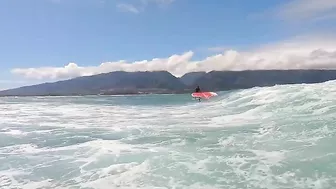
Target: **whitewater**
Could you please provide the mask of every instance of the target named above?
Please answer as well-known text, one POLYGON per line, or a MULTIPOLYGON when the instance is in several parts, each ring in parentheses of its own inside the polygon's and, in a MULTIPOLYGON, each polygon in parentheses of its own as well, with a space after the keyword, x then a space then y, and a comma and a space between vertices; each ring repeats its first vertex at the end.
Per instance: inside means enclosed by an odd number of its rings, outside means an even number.
POLYGON ((190 94, 166 95, 104 96, 68 97, 0 97, 0 189, 22 188, 27 189, 78 189, 145 188, 151 189, 172 188, 208 189, 212 188, 239 189, 309 189, 331 189, 336 187, 336 80, 318 84, 281 85, 270 87, 257 87, 251 89, 219 92, 217 97, 200 102, 193 100, 190 94))

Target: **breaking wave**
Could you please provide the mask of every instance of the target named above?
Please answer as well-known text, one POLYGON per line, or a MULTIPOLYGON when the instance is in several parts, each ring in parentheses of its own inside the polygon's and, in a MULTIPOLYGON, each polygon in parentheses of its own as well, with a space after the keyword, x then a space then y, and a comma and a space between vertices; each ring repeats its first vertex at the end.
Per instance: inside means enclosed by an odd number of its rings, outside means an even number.
POLYGON ((0 98, 0 188, 8 189, 15 188, 94 188, 99 189, 126 188, 256 188, 280 189, 287 188, 305 189, 310 188, 333 188, 336 184, 336 150, 333 146, 336 142, 336 82, 332 81, 326 83, 316 84, 286 85, 225 92, 220 92, 218 97, 202 102, 194 101, 190 95, 160 95, 85 97, 38 97, 0 98))

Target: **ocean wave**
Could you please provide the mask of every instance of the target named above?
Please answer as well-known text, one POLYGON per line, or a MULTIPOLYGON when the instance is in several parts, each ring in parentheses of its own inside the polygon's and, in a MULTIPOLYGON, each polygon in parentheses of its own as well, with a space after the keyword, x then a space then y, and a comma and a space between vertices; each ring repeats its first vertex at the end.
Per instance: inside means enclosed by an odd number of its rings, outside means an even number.
POLYGON ((266 188, 274 189, 291 188, 330 188, 335 185, 336 175, 336 150, 332 147, 336 140, 336 81, 317 84, 282 85, 224 92, 219 92, 219 96, 200 102, 193 100, 190 95, 159 95, 105 97, 51 97, 37 98, 33 97, 15 98, 1 98, 0 103, 0 148, 0 187, 5 189, 14 188, 135 188, 266 188))

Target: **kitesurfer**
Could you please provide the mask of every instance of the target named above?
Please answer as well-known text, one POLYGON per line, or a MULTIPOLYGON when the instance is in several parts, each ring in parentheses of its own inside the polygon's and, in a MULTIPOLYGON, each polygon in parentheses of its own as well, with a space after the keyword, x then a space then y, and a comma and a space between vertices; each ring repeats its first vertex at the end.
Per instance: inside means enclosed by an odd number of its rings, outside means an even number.
MULTIPOLYGON (((195 90, 196 93, 199 93, 201 91, 199 86, 197 86, 195 90)), ((199 99, 198 97, 199 103, 201 101, 200 97, 199 99)))
POLYGON ((197 86, 197 88, 195 90, 196 94, 197 93, 201 91, 199 86, 197 86))

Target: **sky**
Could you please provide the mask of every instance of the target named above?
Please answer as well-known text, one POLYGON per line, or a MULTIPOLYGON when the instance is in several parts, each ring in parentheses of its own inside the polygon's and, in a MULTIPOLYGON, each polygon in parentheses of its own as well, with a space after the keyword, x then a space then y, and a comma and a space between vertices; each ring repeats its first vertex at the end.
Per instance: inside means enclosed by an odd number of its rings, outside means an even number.
POLYGON ((178 77, 186 73, 196 71, 270 69, 336 69, 336 0, 256 0, 252 1, 242 0, 32 0, 28 1, 16 0, 0 0, 0 89, 7 89, 27 85, 67 79, 82 76, 121 70, 128 71, 147 71, 166 70, 178 77))

